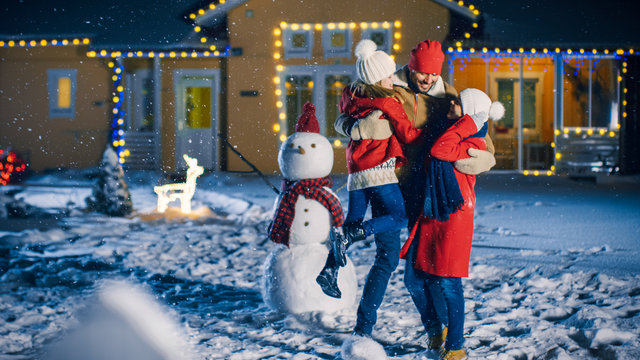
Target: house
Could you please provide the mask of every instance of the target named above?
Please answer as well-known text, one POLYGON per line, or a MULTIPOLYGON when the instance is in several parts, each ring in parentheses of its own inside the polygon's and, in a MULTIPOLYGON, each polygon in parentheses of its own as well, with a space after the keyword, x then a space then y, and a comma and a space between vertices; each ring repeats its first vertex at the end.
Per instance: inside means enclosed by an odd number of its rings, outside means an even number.
MULTIPOLYGON (((321 130, 335 146, 334 172, 346 172, 344 147, 347 140, 334 132, 333 125, 342 88, 355 79, 353 48, 362 37, 371 39, 393 56, 399 65, 407 63, 410 49, 422 39, 440 40, 448 49, 449 64, 442 74, 459 89, 472 86, 488 91, 491 96, 506 100, 509 117, 491 128, 498 150, 499 168, 520 170, 537 169, 555 173, 558 161, 557 147, 566 128, 571 135, 605 131, 603 138, 621 140, 626 129, 621 119, 637 119, 629 110, 631 95, 624 69, 634 72, 633 61, 636 42, 624 47, 597 47, 597 53, 572 59, 567 52, 591 52, 596 47, 570 48, 566 42, 555 56, 555 47, 549 46, 546 52, 524 39, 517 48, 493 37, 492 23, 479 6, 446 0, 422 0, 401 2, 281 0, 275 1, 243 0, 160 0, 153 2, 107 0, 93 4, 79 0, 3 1, 0 28, 0 114, 6 125, 0 133, 0 147, 10 147, 25 158, 33 170, 96 166, 107 143, 115 147, 124 166, 134 169, 158 169, 172 173, 186 168, 182 155, 194 156, 206 170, 249 171, 250 167, 234 153, 238 151, 264 172, 278 172, 277 155, 279 146, 290 133, 305 101, 315 103, 321 130), (609 79, 604 90, 610 100, 606 105, 595 105, 592 87, 588 121, 580 115, 582 98, 574 101, 556 94, 566 66, 579 67, 582 80, 588 74, 585 56, 589 56, 589 64, 609 79), (596 106, 607 118, 594 115, 596 106), (573 119, 564 114, 579 114, 573 119)), ((577 82, 561 91, 585 90, 577 82)))
POLYGON ((592 176, 599 173, 619 172, 629 174, 640 173, 640 147, 636 139, 640 133, 640 118, 636 110, 639 84, 638 55, 640 25, 634 20, 627 1, 580 1, 557 0, 553 2, 521 1, 514 2, 479 0, 475 4, 479 12, 470 16, 457 16, 451 25, 458 38, 448 44, 449 81, 459 89, 474 87, 484 90, 493 98, 501 101, 507 110, 503 120, 490 124, 490 133, 496 147, 497 169, 517 170, 526 174, 567 174, 573 176, 592 176))

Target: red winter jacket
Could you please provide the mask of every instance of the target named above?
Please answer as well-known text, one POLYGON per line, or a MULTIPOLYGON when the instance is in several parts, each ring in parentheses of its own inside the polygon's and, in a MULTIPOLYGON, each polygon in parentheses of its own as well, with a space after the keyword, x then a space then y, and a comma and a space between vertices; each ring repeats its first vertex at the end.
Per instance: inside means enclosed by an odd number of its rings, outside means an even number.
MULTIPOLYGON (((442 222, 420 216, 401 251, 400 257, 405 259, 412 241, 418 241, 414 268, 433 275, 448 277, 467 277, 473 233, 474 210, 476 201, 474 192, 475 176, 461 173, 454 168, 454 172, 464 200, 464 205, 461 209, 450 215, 449 220, 442 222)), ((477 127, 473 121, 468 115, 464 115, 461 119, 448 129, 434 144, 431 150, 431 156, 444 161, 454 161, 469 157, 467 150, 471 148, 486 150, 486 141, 482 138, 474 137, 461 141, 465 138, 477 132, 477 127)))
POLYGON ((349 174, 372 168, 390 159, 396 157, 396 167, 406 163, 401 144, 413 141, 422 134, 422 129, 413 128, 399 100, 394 97, 367 98, 359 97, 351 92, 348 85, 343 91, 339 107, 340 112, 355 118, 362 118, 378 108, 383 112, 383 117, 389 121, 393 129, 393 135, 384 140, 364 139, 356 141, 350 140, 346 150, 347 166, 349 174))

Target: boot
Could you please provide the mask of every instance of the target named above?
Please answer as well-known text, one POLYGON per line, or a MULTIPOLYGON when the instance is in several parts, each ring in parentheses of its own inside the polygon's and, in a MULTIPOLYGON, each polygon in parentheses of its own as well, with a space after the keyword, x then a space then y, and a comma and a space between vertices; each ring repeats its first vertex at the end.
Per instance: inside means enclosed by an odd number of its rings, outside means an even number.
POLYGON ((364 240, 366 237, 366 232, 361 223, 353 223, 342 227, 342 234, 337 231, 335 233, 335 237, 332 235, 332 248, 336 263, 340 266, 345 266, 347 262, 346 253, 347 249, 356 241, 364 240))
POLYGON ((467 354, 464 348, 457 350, 448 350, 444 347, 443 350, 440 355, 440 360, 467 360, 468 358, 467 354))
POLYGON ((319 285, 324 293, 329 296, 335 298, 341 298, 341 292, 339 288, 337 282, 339 266, 325 266, 317 277, 316 281, 319 285))
POLYGON ((446 339, 447 331, 447 327, 444 327, 444 328, 440 334, 433 336, 429 337, 428 342, 428 349, 431 350, 440 350, 444 344, 446 339))

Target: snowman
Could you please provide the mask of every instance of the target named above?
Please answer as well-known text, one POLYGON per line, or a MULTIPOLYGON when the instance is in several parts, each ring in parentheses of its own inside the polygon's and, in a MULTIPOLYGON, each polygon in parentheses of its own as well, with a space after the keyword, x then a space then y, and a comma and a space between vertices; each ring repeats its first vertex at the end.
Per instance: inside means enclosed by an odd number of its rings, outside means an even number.
POLYGON ((274 217, 269 227, 269 238, 277 244, 267 258, 264 267, 262 290, 265 303, 274 310, 294 314, 315 311, 331 313, 354 307, 356 300, 357 282, 354 264, 348 258, 346 267, 339 268, 338 283, 343 295, 338 299, 325 295, 315 280, 325 264, 329 250, 328 245, 331 231, 341 226, 343 222, 342 207, 338 198, 331 190, 332 183, 329 177, 333 164, 333 150, 329 141, 319 133, 319 126, 316 118, 314 105, 308 102, 303 105, 303 112, 298 119, 295 132, 281 145, 278 156, 278 164, 284 178, 280 195, 276 201, 274 217))

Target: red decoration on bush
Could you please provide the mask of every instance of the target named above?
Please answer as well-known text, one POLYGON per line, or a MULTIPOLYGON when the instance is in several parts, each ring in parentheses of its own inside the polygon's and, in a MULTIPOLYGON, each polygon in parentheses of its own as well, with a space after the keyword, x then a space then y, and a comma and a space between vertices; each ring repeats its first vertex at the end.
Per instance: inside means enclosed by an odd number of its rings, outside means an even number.
POLYGON ((26 169, 26 164, 13 152, 9 150, 4 150, 0 149, 0 185, 6 185, 11 182, 11 177, 16 175, 14 173, 20 172, 24 172, 26 169))

